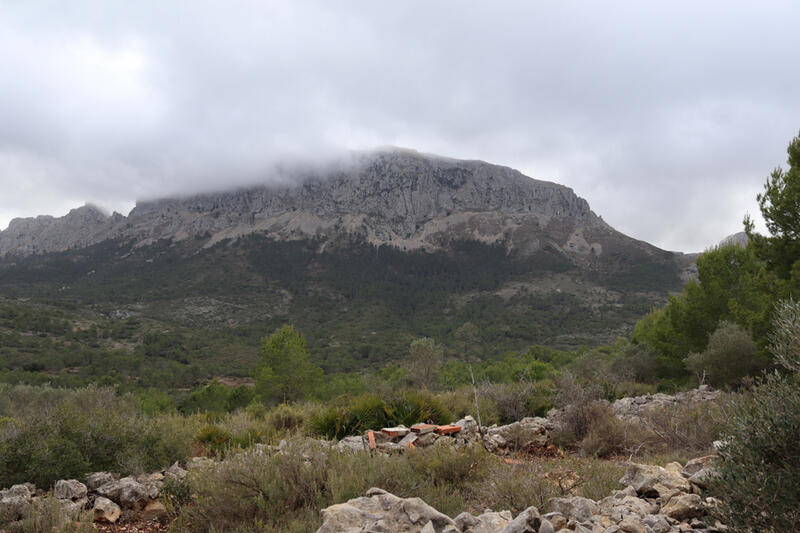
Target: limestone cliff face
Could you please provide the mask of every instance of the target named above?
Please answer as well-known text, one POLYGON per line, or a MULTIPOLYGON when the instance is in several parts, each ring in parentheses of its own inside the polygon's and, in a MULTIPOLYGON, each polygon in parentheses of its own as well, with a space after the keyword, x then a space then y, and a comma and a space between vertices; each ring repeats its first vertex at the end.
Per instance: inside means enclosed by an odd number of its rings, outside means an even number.
POLYGON ((47 217, 14 220, 0 235, 0 257, 29 255, 78 248, 113 238, 122 238, 141 245, 164 239, 204 238, 209 246, 219 241, 256 232, 265 233, 276 239, 318 238, 327 243, 343 237, 364 239, 375 244, 389 244, 404 249, 442 249, 454 240, 467 239, 504 243, 508 248, 531 254, 546 244, 577 258, 598 256, 621 237, 643 249, 648 246, 618 234, 591 211, 587 202, 567 187, 527 177, 512 169, 477 161, 454 160, 400 149, 360 154, 346 165, 296 174, 294 186, 260 186, 233 191, 138 203, 127 217, 117 214, 109 216, 88 205, 59 218, 47 217))

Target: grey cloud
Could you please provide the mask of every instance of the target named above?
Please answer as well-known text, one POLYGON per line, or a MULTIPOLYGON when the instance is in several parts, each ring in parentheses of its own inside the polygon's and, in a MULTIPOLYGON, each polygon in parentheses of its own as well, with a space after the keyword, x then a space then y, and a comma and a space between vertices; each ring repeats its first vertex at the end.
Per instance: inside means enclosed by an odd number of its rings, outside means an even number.
POLYGON ((794 26, 800 12, 793 2, 662 2, 335 2, 317 1, 146 3, 79 1, 68 3, 38 1, 0 4, 0 59, 7 73, 0 85, 0 228, 13 216, 63 212, 87 200, 117 210, 129 209, 134 200, 269 180, 274 163, 287 158, 324 158, 339 150, 395 144, 456 157, 478 158, 519 168, 529 175, 568 184, 611 224, 633 236, 670 249, 698 250, 739 229, 743 213, 756 211, 754 195, 770 169, 784 161, 784 147, 800 127, 800 102, 796 97, 800 71, 793 68, 800 39, 794 26))

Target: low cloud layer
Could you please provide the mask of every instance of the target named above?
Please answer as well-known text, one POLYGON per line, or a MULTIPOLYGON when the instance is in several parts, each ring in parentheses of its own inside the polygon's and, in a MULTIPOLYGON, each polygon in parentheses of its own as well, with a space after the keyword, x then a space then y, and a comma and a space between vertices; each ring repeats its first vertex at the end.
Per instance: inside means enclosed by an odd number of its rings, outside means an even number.
POLYGON ((607 221, 625 233, 668 249, 695 252, 740 229, 743 214, 757 212, 755 197, 771 168, 785 163, 785 147, 800 128, 800 70, 796 69, 800 7, 794 2, 731 3, 717 2, 402 2, 245 1, 184 3, 103 1, 35 1, 0 3, 0 58, 4 71, 0 92, 0 229, 14 216, 59 215, 88 201, 126 213, 136 200, 269 181, 273 163, 289 158, 321 158, 337 151, 390 145, 514 166, 530 176, 570 185, 607 221))

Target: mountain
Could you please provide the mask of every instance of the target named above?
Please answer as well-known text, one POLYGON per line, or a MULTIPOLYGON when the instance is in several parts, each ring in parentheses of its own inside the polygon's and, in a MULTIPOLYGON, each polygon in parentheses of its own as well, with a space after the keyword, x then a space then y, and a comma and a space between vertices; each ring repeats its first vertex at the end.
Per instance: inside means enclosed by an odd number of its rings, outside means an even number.
POLYGON ((465 161, 393 149, 359 154, 335 164, 285 170, 269 185, 138 203, 128 216, 107 213, 88 205, 59 218, 15 219, 0 235, 0 295, 6 303, 34 302, 63 309, 91 311, 93 318, 76 320, 74 328, 87 328, 88 319, 100 332, 136 323, 123 349, 135 350, 161 335, 147 353, 198 367, 194 377, 208 371, 212 362, 231 373, 245 375, 257 356, 258 339, 285 323, 292 323, 308 337, 314 358, 328 370, 352 370, 396 360, 405 354, 410 340, 425 335, 444 343, 452 355, 458 352, 455 331, 467 321, 479 326, 478 350, 485 358, 537 344, 566 347, 610 341, 629 330, 638 318, 679 288, 688 257, 668 252, 618 233, 591 210, 587 202, 562 185, 530 178, 512 169, 479 161, 465 161), (188 349, 188 342, 205 338, 209 342, 188 349))
POLYGON ((292 185, 254 187, 240 190, 139 203, 128 216, 103 214, 98 208, 86 205, 60 218, 42 217, 13 220, 5 231, 0 232, 0 256, 24 256, 84 247, 110 239, 126 239, 137 245, 149 244, 160 239, 183 240, 205 235, 208 248, 222 240, 259 232, 277 240, 312 238, 328 240, 347 235, 374 245, 388 244, 402 250, 442 250, 453 240, 472 239, 491 244, 502 242, 507 249, 530 254, 550 244, 575 259, 603 255, 602 241, 616 240, 651 254, 658 250, 620 236, 589 209, 589 204, 566 187, 553 183, 531 179, 512 169, 477 161, 462 161, 408 151, 394 150, 355 155, 352 160, 325 170, 294 171, 292 185))

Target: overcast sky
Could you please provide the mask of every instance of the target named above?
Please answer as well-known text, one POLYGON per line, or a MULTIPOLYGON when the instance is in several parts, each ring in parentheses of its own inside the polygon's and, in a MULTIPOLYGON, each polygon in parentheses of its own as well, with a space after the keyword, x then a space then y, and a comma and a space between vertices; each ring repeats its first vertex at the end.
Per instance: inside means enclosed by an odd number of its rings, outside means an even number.
POLYGON ((800 3, 793 1, 544 2, 403 1, 399 2, 263 1, 0 1, 0 229, 16 216, 61 215, 87 201, 126 214, 137 199, 227 187, 270 178, 267 169, 277 160, 389 145, 507 165, 532 176, 565 184, 587 199, 594 211, 622 232, 670 250, 697 251, 739 230, 744 212, 757 213, 755 198, 772 167, 785 164, 787 143, 800 129, 800 3))

